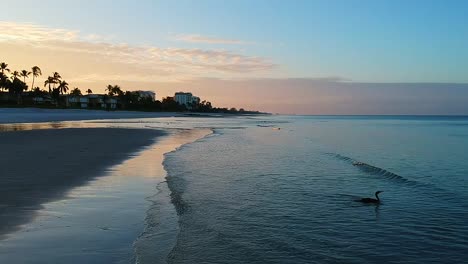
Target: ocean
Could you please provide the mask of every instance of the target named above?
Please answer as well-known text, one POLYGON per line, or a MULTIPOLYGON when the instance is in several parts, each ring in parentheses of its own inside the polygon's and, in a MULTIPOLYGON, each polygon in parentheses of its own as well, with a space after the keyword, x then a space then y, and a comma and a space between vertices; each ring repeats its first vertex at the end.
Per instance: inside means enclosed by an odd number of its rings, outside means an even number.
MULTIPOLYGON (((168 134, 121 164, 109 169, 106 174, 70 191, 63 199, 45 204, 32 221, 0 243, 0 259, 13 263, 307 263, 467 263, 468 250, 468 117, 420 116, 251 116, 247 117, 183 117, 51 123, 52 128, 83 127, 129 127, 167 130, 168 134), (355 200, 365 197, 374 197, 375 191, 380 191, 381 204, 363 204, 355 200)), ((3 126, 5 130, 39 129, 48 128, 48 124, 39 126, 25 125, 3 126)))
POLYGON ((275 116, 270 118, 246 119, 245 123, 233 128, 215 128, 213 134, 166 155, 164 164, 168 173, 167 182, 177 212, 179 228, 176 241, 167 259, 169 263, 448 263, 465 263, 468 258, 468 117, 372 116, 275 116), (373 197, 377 190, 383 191, 380 205, 363 204, 355 201, 362 197, 373 197))

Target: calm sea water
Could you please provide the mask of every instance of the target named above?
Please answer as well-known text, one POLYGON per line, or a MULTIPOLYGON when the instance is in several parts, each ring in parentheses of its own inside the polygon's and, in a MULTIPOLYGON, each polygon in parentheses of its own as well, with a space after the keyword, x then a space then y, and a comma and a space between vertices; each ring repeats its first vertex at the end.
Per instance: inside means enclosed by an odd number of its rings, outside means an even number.
POLYGON ((168 258, 168 263, 463 263, 468 257, 468 117, 300 117, 272 117, 262 121, 254 119, 239 120, 239 127, 215 129, 213 134, 166 155, 164 165, 168 172, 167 183, 179 218, 179 229, 176 243, 168 258), (376 190, 385 191, 381 195, 382 205, 362 205, 354 200, 361 197, 372 197, 376 190), (353 166, 354 162, 363 162, 362 166, 353 166))
POLYGON ((79 127, 174 128, 168 137, 162 138, 124 163, 114 167, 103 177, 70 191, 69 197, 45 205, 24 228, 0 242, 0 263, 101 263, 105 262, 138 263, 320 263, 466 263, 468 254, 468 117, 371 117, 365 116, 343 117, 272 116, 267 117, 211 118, 189 118, 185 117, 37 124, 3 125, 0 130, 12 130, 79 127), (376 190, 382 190, 380 205, 364 205, 354 200, 364 197, 372 197, 376 190), (164 160, 165 172, 160 165, 167 150, 164 160), (186 144, 177 150, 171 151, 182 144, 186 144))

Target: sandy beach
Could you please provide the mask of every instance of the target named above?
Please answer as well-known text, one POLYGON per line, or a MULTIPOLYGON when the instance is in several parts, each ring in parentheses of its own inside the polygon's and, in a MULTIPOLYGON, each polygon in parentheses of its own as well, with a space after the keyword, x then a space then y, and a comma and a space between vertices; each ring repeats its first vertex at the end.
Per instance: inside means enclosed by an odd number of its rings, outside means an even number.
POLYGON ((125 111, 111 111, 93 110, 71 109, 51 109, 29 108, 0 108, 0 123, 22 123, 45 122, 70 121, 85 120, 114 119, 146 118, 171 117, 178 116, 182 116, 185 114, 170 112, 147 112, 125 111))
POLYGON ((2 132, 0 136, 0 182, 0 237, 16 230, 34 216, 34 212, 44 203, 59 198, 72 188, 83 184, 97 176, 100 176, 105 168, 119 163, 126 159, 133 153, 153 143, 157 136, 164 134, 163 131, 144 129, 90 128, 85 129, 67 129, 55 130, 51 129, 26 131, 2 132))

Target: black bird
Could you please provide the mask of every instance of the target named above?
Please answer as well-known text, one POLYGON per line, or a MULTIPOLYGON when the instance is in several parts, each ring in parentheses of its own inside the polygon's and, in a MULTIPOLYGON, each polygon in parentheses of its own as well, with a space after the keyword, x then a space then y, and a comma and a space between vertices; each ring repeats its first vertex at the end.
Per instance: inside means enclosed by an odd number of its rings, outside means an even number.
POLYGON ((380 203, 380 199, 378 195, 384 191, 377 191, 375 194, 376 199, 372 198, 363 198, 359 200, 356 200, 363 203, 381 204, 380 203))

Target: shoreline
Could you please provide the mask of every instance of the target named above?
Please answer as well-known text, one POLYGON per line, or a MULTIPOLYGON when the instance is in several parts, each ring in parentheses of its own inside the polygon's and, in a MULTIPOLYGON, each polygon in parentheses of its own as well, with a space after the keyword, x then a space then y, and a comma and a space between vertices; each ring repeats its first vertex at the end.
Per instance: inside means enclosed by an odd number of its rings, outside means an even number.
MULTIPOLYGON (((14 175, 23 175, 16 180, 17 186, 33 178, 35 171, 53 178, 37 183, 28 183, 30 193, 14 197, 20 192, 10 183, 0 187, 2 203, 0 203, 0 249, 0 259, 22 259, 26 262, 49 263, 50 259, 64 260, 70 258, 87 262, 114 262, 119 259, 137 260, 150 263, 154 258, 164 262, 177 242, 179 223, 177 212, 172 199, 172 192, 167 185, 167 173, 164 163, 166 154, 205 137, 212 133, 212 128, 197 128, 157 127, 150 129, 133 123, 128 116, 121 116, 121 112, 112 112, 119 121, 108 120, 103 126, 72 121, 97 120, 96 115, 78 119, 70 118, 70 110, 65 110, 61 120, 70 122, 57 122, 47 115, 41 121, 30 117, 28 122, 19 122, 10 116, 10 120, 17 122, 4 123, 0 145, 4 153, 0 153, 0 167, 9 162, 11 179, 14 175), (69 173, 80 175, 76 180, 58 177, 69 173), (86 249, 73 242, 75 238, 85 242, 86 249), (5 207, 2 195, 13 197, 5 207), (122 143, 131 145, 126 153, 121 146, 122 143), (93 172, 82 172, 82 164, 93 172), (118 137, 111 135, 118 131, 125 134, 118 137), (124 126, 114 126, 113 122, 123 122, 124 126), (104 150, 113 159, 100 154, 104 150), (20 252, 31 252, 26 256, 21 256, 20 252), (2 191, 7 187, 12 195, 2 191), (34 166, 21 166, 22 162, 34 166), (73 138, 68 134, 73 134, 80 138, 73 138), (43 167, 53 172, 42 171, 43 167), (20 170, 27 171, 27 176, 20 170), (141 136, 148 133, 152 135, 141 136)), ((227 116, 183 115, 186 117, 223 117, 227 116)), ((89 115, 89 110, 77 112, 89 115)), ((0 108, 0 121, 3 116, 0 108)), ((0 174, 1 181, 5 176, 0 174)), ((162 121, 152 120, 157 123, 162 121)))
POLYGON ((265 113, 253 114, 240 114, 218 113, 186 112, 154 112, 132 111, 125 111, 121 110, 115 111, 93 110, 85 109, 55 109, 33 108, 0 108, 0 124, 27 123, 55 122, 66 121, 79 121, 102 120, 129 119, 152 118, 183 117, 191 117, 195 118, 200 117, 221 118, 225 117, 260 116, 269 116, 265 113))
POLYGON ((0 108, 0 124, 25 123, 55 122, 66 121, 79 121, 94 120, 117 119, 129 119, 150 118, 173 117, 179 117, 185 114, 173 112, 144 112, 122 111, 85 110, 79 109, 52 109, 30 108, 0 108))
MULTIPOLYGON (((27 143, 40 141, 45 145, 51 145, 53 150, 65 147, 60 144, 65 138, 90 151, 89 144, 102 141, 109 142, 102 137, 109 137, 118 142, 124 141, 135 146, 134 138, 144 143, 124 155, 119 155, 115 160, 109 159, 105 162, 93 155, 85 161, 90 162, 89 167, 97 164, 101 167, 87 176, 81 171, 78 181, 70 181, 67 177, 65 186, 61 186, 53 192, 43 188, 33 188, 39 190, 34 194, 44 194, 52 196, 35 198, 30 195, 24 195, 36 204, 14 204, 7 213, 1 211, 6 208, 0 207, 0 226, 9 230, 0 229, 0 262, 13 260, 25 263, 102 263, 131 262, 152 263, 155 258, 163 264, 176 242, 179 228, 178 218, 166 180, 167 172, 163 164, 167 153, 175 152, 181 147, 203 138, 212 133, 211 129, 163 129, 157 130, 136 128, 62 128, 1 132, 0 148, 15 147, 21 141, 20 151, 15 149, 14 153, 19 153, 18 157, 13 161, 7 159, 0 162, 0 167, 8 163, 14 174, 28 166, 15 167, 22 156, 28 159, 43 148, 37 147, 33 148, 27 143), (123 137, 108 136, 118 132, 123 133, 123 137), (70 138, 70 134, 77 135, 81 138, 70 138), (5 220, 16 225, 4 225, 5 220), (22 154, 28 149, 28 157, 22 154)), ((52 154, 50 151, 33 162, 39 164, 35 171, 42 167, 57 171, 71 166, 75 168, 86 160, 77 160, 72 151, 61 151, 61 159, 66 163, 61 167, 47 166, 53 162, 43 162, 52 154)), ((54 178, 33 186, 54 185, 54 178)), ((125 152, 119 147, 118 154, 125 152)), ((78 149, 77 153, 84 154, 78 149)))
POLYGON ((177 206, 174 202, 173 192, 170 188, 168 183, 170 178, 166 162, 167 155, 179 151, 183 148, 204 139, 213 134, 213 129, 192 129, 177 132, 166 138, 169 142, 169 145, 164 138, 159 144, 160 148, 159 154, 161 154, 157 160, 160 168, 163 172, 162 177, 156 187, 157 193, 145 199, 151 203, 146 212, 145 223, 145 227, 133 243, 134 251, 134 263, 168 263, 168 259, 171 252, 176 245, 179 234, 180 228, 179 216, 177 212, 177 206))
POLYGON ((58 130, 54 129, 1 132, 0 143, 0 167, 2 168, 0 192, 0 239, 18 230, 22 225, 31 221, 43 204, 52 201, 62 198, 67 192, 75 187, 83 185, 97 177, 105 174, 105 170, 124 161, 143 148, 152 145, 156 139, 166 133, 160 130, 120 128, 67 128, 58 130))

